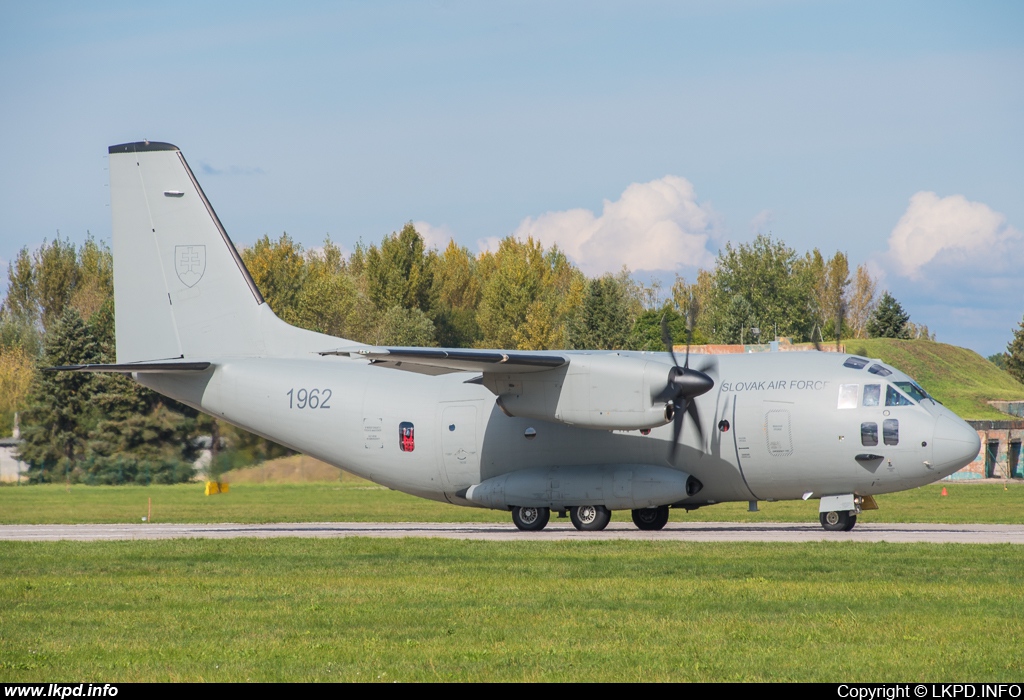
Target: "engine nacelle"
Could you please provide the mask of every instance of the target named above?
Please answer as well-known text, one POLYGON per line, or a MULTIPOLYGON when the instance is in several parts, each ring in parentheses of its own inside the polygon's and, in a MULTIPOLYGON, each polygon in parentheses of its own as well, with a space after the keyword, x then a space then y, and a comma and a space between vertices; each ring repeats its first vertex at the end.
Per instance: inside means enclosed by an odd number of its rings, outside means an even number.
POLYGON ((650 429, 668 423, 671 419, 671 407, 664 396, 672 366, 659 361, 610 353, 606 354, 574 354, 567 366, 543 372, 502 375, 491 373, 484 374, 484 384, 498 396, 498 405, 507 415, 559 422, 582 427, 610 430, 650 429))

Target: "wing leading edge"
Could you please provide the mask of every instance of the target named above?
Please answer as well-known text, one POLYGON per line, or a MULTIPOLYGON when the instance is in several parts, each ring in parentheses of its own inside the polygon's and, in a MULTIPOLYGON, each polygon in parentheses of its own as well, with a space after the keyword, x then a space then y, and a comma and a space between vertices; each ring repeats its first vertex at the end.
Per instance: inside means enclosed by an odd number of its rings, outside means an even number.
POLYGON ((570 361, 562 355, 536 352, 526 352, 438 348, 364 347, 344 348, 321 352, 320 355, 340 355, 354 357, 363 357, 375 364, 418 373, 435 375, 456 372, 492 372, 513 373, 542 372, 566 365, 570 361))

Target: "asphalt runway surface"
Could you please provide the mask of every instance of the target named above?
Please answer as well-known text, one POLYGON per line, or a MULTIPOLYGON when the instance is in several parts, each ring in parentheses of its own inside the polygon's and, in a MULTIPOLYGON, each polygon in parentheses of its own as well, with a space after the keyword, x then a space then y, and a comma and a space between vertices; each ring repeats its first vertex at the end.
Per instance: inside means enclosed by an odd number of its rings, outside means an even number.
POLYGON ((747 524, 723 522, 670 523, 662 531, 644 532, 627 523, 613 523, 601 532, 579 532, 568 523, 553 522, 541 532, 521 532, 509 523, 335 523, 209 524, 160 524, 0 525, 0 540, 37 541, 99 541, 189 538, 219 539, 242 538, 315 537, 319 538, 356 537, 398 538, 407 537, 508 541, 623 540, 672 541, 815 542, 819 541, 965 543, 983 544, 1000 543, 1024 544, 1024 524, 1010 525, 860 523, 850 532, 827 532, 816 523, 775 523, 747 524))

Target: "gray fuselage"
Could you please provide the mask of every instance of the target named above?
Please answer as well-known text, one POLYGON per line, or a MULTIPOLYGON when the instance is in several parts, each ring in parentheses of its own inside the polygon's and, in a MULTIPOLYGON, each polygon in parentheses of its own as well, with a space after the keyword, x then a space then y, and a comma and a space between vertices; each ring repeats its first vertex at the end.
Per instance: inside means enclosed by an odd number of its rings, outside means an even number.
MULTIPOLYGON (((140 383, 234 424, 383 485, 418 496, 463 505, 475 505, 463 497, 468 487, 501 475, 527 469, 582 466, 652 465, 680 470, 698 479, 704 488, 676 505, 693 507, 726 501, 779 500, 847 493, 870 495, 912 488, 940 479, 970 462, 978 452, 978 435, 957 416, 930 398, 913 401, 892 385, 913 380, 887 366, 888 377, 842 365, 849 355, 811 352, 719 356, 714 390, 696 400, 704 431, 703 446, 691 424, 684 428, 681 445, 670 464, 671 423, 648 432, 599 430, 505 415, 496 404, 494 394, 475 380, 480 375, 460 372, 436 376, 372 366, 364 360, 336 357, 301 359, 224 358, 202 374, 137 374, 140 383), (879 405, 865 407, 865 393, 880 396, 879 405), (901 405, 886 405, 886 394, 899 393, 901 405)), ((622 353, 638 357, 652 357, 670 363, 666 354, 622 353)))

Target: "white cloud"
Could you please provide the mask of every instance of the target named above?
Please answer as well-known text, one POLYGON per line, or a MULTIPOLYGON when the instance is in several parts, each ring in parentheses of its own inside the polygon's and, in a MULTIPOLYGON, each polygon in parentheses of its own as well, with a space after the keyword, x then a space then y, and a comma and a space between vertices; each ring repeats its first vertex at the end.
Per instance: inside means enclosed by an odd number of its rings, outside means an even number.
POLYGON ((436 248, 440 251, 444 251, 454 237, 454 235, 450 228, 446 225, 435 226, 425 221, 414 221, 413 225, 416 231, 422 236, 426 248, 436 248))
POLYGON ((916 281, 922 278, 925 267, 932 263, 950 263, 973 268, 975 263, 985 261, 991 269, 1001 267, 1000 263, 1007 259, 1000 253, 1009 253, 1009 245, 1021 238, 1021 233, 1007 224, 1004 216, 980 202, 970 202, 961 194, 941 198, 934 192, 922 191, 913 195, 906 211, 893 230, 889 238, 888 262, 897 273, 916 281))
POLYGON ((477 240, 477 246, 480 253, 485 253, 489 252, 494 253, 498 251, 501 239, 496 236, 482 238, 477 240))
POLYGON ((619 271, 624 264, 632 270, 674 270, 681 265, 710 266, 715 259, 707 249, 707 243, 717 224, 717 218, 710 205, 697 203, 693 185, 683 177, 667 176, 655 181, 630 184, 616 202, 605 200, 601 216, 584 209, 551 212, 524 219, 513 235, 522 240, 531 237, 547 246, 556 244, 588 275, 619 271))
POLYGON ((771 233, 771 227, 775 220, 775 216, 773 210, 765 209, 758 213, 750 222, 750 231, 754 235, 771 233))

